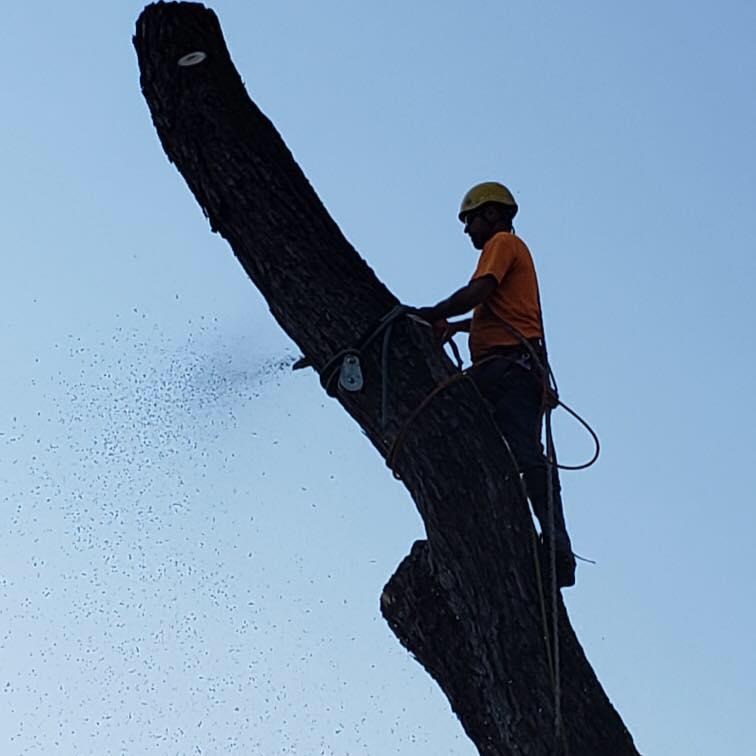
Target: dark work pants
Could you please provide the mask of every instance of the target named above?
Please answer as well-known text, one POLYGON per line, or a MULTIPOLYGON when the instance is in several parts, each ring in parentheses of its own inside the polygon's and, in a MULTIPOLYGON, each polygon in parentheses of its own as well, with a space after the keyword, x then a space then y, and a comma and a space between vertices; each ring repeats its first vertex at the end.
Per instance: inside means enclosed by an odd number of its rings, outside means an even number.
MULTIPOLYGON (((532 360, 523 347, 502 348, 497 358, 479 361, 470 372, 471 377, 490 406, 497 426, 509 444, 524 480, 528 495, 543 533, 548 533, 548 469, 541 440, 543 417, 543 384, 537 367, 531 365, 532 360)), ((564 519, 558 470, 553 467, 552 472, 555 538, 559 548, 571 548, 564 519)))

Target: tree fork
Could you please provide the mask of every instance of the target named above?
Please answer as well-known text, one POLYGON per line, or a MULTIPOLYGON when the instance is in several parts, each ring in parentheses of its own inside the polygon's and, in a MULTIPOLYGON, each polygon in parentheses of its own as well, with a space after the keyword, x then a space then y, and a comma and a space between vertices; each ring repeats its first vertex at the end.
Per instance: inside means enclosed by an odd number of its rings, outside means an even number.
MULTIPOLYGON (((506 447, 476 389, 464 379, 439 392, 409 424, 394 469, 409 491, 424 521, 428 540, 417 542, 384 589, 380 607, 392 630, 441 686, 471 740, 482 754, 549 756, 559 751, 561 739, 555 739, 552 673, 544 639, 544 620, 533 557, 533 524, 506 447)), ((198 3, 156 3, 146 7, 137 21, 134 43, 139 63, 141 86, 162 146, 188 184, 214 231, 221 234, 266 300, 275 319, 319 373, 341 349, 355 345, 367 329, 399 302, 342 235, 270 121, 250 99, 232 62, 215 13, 198 3)), ((415 409, 439 383, 454 375, 454 368, 423 325, 404 317, 394 323, 390 344, 389 416, 381 423, 382 382, 379 338, 360 356, 366 383, 360 393, 338 392, 336 397, 384 458, 415 409)), ((574 634, 560 596, 558 601, 564 738, 572 756, 629 756, 637 754, 632 738, 598 682, 574 634)))

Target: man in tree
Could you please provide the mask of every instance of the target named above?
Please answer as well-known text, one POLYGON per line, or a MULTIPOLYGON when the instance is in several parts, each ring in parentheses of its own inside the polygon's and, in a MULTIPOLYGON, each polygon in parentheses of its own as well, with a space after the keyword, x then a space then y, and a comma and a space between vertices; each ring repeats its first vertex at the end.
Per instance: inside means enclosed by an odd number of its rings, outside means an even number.
POLYGON ((512 222, 518 207, 510 191, 498 182, 485 182, 470 189, 462 200, 459 217, 474 247, 482 253, 469 283, 436 305, 417 309, 416 314, 434 325, 435 331, 445 339, 460 331, 469 331, 469 345, 473 366, 469 374, 492 407, 497 425, 509 443, 523 477, 530 501, 541 526, 543 547, 548 547, 552 540, 548 524, 548 479, 551 474, 556 574, 558 587, 575 585, 575 561, 563 514, 558 471, 547 464, 541 441, 543 415, 548 395, 548 377, 540 301, 534 264, 527 246, 513 231, 512 222), (446 319, 471 311, 470 319, 448 323, 446 319))

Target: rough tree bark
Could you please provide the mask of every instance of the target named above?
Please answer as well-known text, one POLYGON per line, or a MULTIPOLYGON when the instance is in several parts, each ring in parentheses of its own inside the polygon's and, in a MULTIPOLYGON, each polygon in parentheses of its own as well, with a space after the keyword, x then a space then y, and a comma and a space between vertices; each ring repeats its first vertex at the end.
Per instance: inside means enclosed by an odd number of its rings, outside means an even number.
MULTIPOLYGON (((555 754, 560 746, 554 735, 554 694, 533 557, 532 522, 501 439, 476 389, 464 380, 441 390, 409 426, 394 470, 411 493, 424 522, 428 540, 416 542, 384 589, 380 607, 392 630, 441 686, 467 733, 482 754, 555 754)), ((144 94, 165 153, 182 174, 214 230, 228 240, 241 265, 265 297, 275 319, 319 372, 336 352, 351 345, 398 301, 341 234, 274 127, 248 96, 228 53, 216 15, 198 3, 158 3, 147 6, 138 20, 134 39, 144 94), (195 65, 181 66, 177 61, 196 51, 207 56, 195 65)), ((380 427, 381 387, 380 338, 363 354, 364 389, 357 393, 340 393, 336 397, 384 457, 409 416, 435 386, 455 371, 423 325, 403 317, 393 327, 390 356, 390 411, 386 427, 380 427)), ((570 753, 579 756, 625 756, 637 753, 631 737, 601 687, 576 638, 560 598, 558 608, 564 738, 570 753)))

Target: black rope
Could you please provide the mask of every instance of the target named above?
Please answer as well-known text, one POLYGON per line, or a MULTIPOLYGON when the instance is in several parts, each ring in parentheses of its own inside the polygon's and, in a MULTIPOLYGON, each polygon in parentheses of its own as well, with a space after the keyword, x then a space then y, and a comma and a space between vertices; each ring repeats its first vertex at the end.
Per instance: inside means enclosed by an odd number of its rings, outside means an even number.
MULTIPOLYGON (((381 431, 385 430, 388 420, 389 386, 389 354, 392 328, 396 320, 410 312, 410 308, 399 304, 390 310, 360 338, 356 347, 351 347, 340 350, 328 359, 320 371, 320 383, 329 395, 336 396, 332 385, 334 380, 339 373, 344 360, 348 356, 355 356, 359 359, 370 344, 383 333, 383 340, 381 352, 381 416, 380 423, 381 431)), ((295 363, 294 369, 311 365, 308 360, 304 359, 295 363)))

